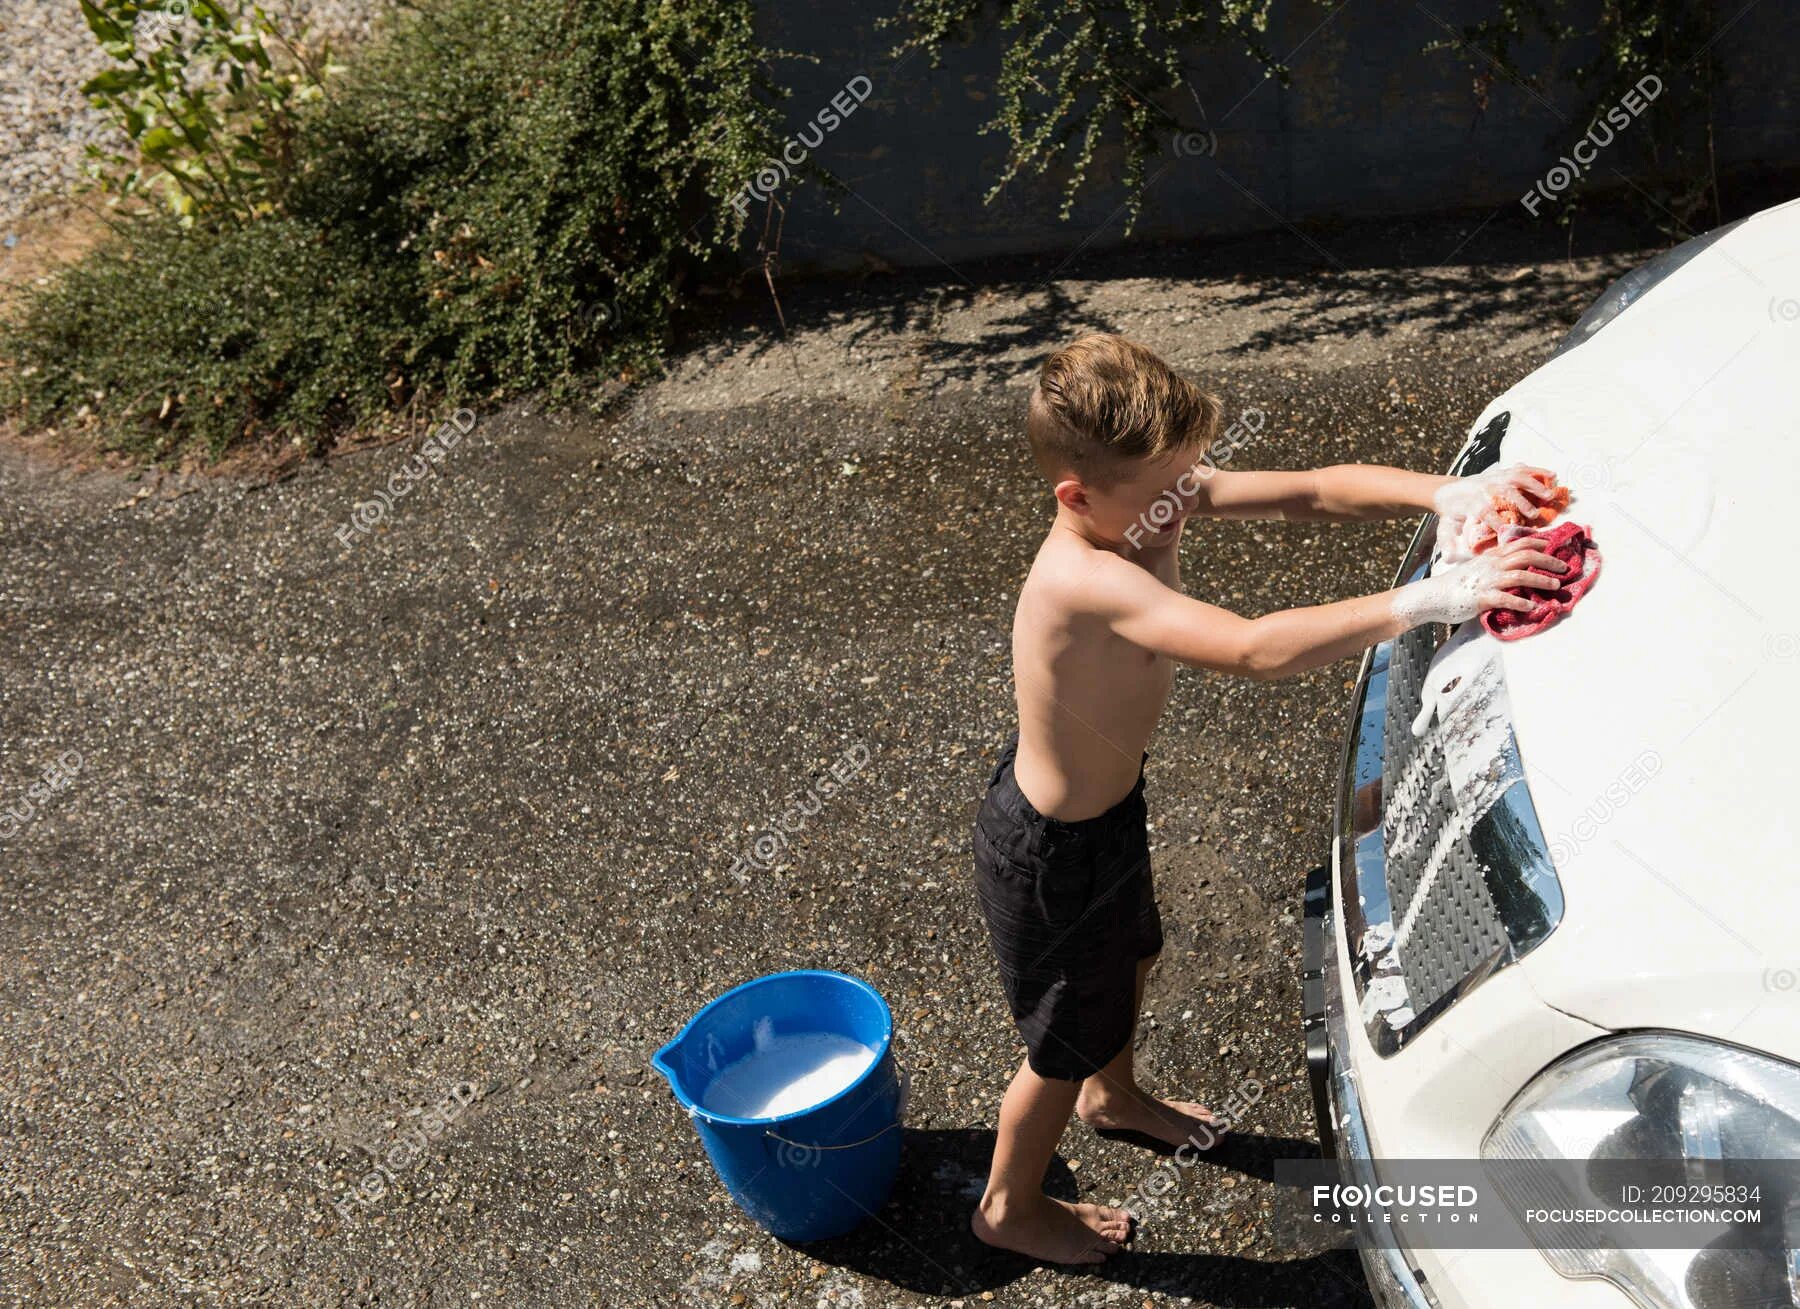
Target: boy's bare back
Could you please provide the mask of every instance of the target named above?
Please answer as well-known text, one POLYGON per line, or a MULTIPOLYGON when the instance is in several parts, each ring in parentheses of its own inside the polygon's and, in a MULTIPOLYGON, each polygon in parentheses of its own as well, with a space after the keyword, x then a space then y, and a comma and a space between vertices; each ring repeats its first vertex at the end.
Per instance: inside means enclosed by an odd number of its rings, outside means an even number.
POLYGON ((1169 587, 1178 587, 1179 532, 1173 543, 1119 553, 1097 546, 1059 521, 1046 536, 1021 591, 1013 624, 1013 655, 1020 738, 1014 771, 1021 791, 1043 815, 1065 821, 1076 821, 1104 813, 1134 788, 1150 737, 1169 697, 1175 662, 1118 636, 1100 602, 1119 569, 1143 569, 1169 587))

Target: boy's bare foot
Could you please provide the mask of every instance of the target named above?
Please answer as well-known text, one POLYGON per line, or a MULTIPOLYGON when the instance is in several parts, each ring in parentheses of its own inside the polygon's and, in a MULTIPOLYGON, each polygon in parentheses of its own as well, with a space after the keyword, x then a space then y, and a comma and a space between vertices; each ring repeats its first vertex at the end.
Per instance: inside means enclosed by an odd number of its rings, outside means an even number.
POLYGON ((1070 1204, 1039 1193, 1021 1200, 1000 1200, 985 1196, 970 1220, 971 1229, 982 1242, 1046 1262, 1077 1265, 1097 1264, 1119 1250, 1130 1237, 1130 1216, 1126 1211, 1087 1203, 1070 1204))
POLYGON ((1201 1150, 1209 1149, 1227 1132, 1224 1123, 1204 1106, 1194 1103, 1159 1099, 1135 1087, 1128 1091, 1091 1096, 1085 1085, 1076 1106, 1076 1115, 1086 1124, 1096 1129, 1138 1132, 1175 1147, 1190 1144, 1201 1150))

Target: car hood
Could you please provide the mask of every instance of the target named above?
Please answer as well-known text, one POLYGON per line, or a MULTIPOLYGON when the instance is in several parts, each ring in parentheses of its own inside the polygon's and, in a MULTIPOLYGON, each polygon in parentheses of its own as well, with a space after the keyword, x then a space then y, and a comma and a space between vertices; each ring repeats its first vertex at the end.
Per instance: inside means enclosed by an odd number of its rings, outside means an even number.
POLYGON ((1602 574, 1576 610, 1544 634, 1500 646, 1526 779, 1564 889, 1564 922, 1522 965, 1544 1003, 1604 1028, 1675 1027, 1800 1058, 1800 850, 1794 759, 1800 732, 1800 590, 1794 576, 1800 526, 1800 437, 1795 384, 1800 378, 1800 201, 1742 223, 1585 343, 1555 359, 1495 401, 1476 428, 1503 410, 1512 414, 1499 458, 1549 467, 1576 493, 1567 516, 1589 525, 1603 556, 1602 574))

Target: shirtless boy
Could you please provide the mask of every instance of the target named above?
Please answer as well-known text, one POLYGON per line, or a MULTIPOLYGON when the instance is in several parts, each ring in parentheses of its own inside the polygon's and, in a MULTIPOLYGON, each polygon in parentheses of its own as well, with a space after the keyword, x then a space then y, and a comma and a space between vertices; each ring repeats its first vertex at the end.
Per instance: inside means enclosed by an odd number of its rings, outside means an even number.
POLYGON ((1175 1145, 1209 1147, 1221 1124, 1200 1104, 1156 1098, 1136 1084, 1131 1047, 1146 977, 1163 941, 1151 879, 1143 784, 1144 749, 1166 705, 1176 662, 1252 679, 1286 678, 1347 657, 1423 622, 1460 623, 1494 606, 1529 611, 1532 603, 1505 588, 1556 586, 1531 565, 1564 571, 1537 536, 1509 541, 1394 590, 1249 619, 1182 593, 1178 549, 1186 517, 1368 519, 1437 511, 1443 540, 1459 539, 1469 519, 1492 520, 1494 494, 1528 510, 1539 470, 1513 466, 1461 479, 1372 465, 1340 465, 1305 471, 1225 471, 1204 457, 1219 427, 1219 403, 1142 346, 1110 334, 1082 337, 1049 357, 1031 394, 1026 427, 1032 455, 1056 498, 1056 516, 1022 588, 1012 630, 1018 725, 991 777, 973 832, 977 891, 1010 1009, 1028 1052, 1003 1099, 990 1178, 970 1225, 982 1241, 1052 1263, 1097 1264, 1130 1237, 1130 1215, 1119 1209, 1054 1200, 1042 1191, 1045 1171, 1072 1112, 1093 1128, 1133 1130, 1175 1145))

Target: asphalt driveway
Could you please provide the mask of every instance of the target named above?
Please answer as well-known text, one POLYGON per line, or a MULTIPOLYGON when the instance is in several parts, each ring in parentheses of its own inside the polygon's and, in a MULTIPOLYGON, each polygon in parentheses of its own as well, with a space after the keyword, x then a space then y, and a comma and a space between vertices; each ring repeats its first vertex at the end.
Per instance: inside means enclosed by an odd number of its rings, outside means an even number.
MULTIPOLYGON (((267 487, 69 472, 16 447, 0 455, 0 802, 16 828, 0 844, 0 1299, 49 1304, 789 1305, 1047 1304, 1332 1307, 1365 1303, 1355 1258, 1286 1225, 1269 1159, 1314 1148, 1297 1021, 1300 880, 1323 855, 1349 662, 1270 686, 1186 672, 1153 748, 1148 788, 1167 940, 1139 1056, 1156 1086, 1206 1098, 1257 1085, 1236 1146, 1184 1172, 1133 1251, 1088 1277, 1041 1270, 979 1248, 963 1225, 985 1169, 996 1102, 1018 1058, 965 874, 965 829, 1011 711, 1006 633, 1014 590, 1047 517, 1016 432, 1030 362, 1066 335, 1101 325, 1143 338, 1267 419, 1246 466, 1370 460, 1441 469, 1488 398, 1532 367, 1621 259, 1560 260, 1556 233, 1475 229, 1472 221, 1319 233, 1337 267, 1291 238, 788 289, 786 338, 754 294, 719 315, 672 372, 612 421, 512 409, 481 417, 424 481, 358 517, 410 455, 400 447, 344 458, 267 487), (736 1212, 647 1058, 701 1002, 749 976, 807 965, 857 972, 888 996, 915 1079, 903 1174, 893 1201, 853 1236, 805 1251, 771 1241, 736 1212), (795 795, 853 748, 869 761, 767 867, 733 868, 795 795)), ((1253 613, 1385 587, 1412 525, 1197 524, 1184 565, 1194 593, 1253 613)), ((1075 1127, 1065 1139, 1055 1184, 1101 1201, 1129 1194, 1157 1159, 1075 1127)))

